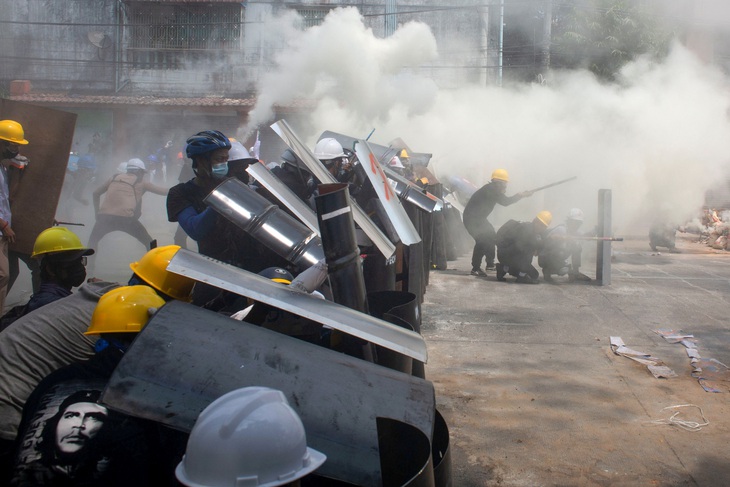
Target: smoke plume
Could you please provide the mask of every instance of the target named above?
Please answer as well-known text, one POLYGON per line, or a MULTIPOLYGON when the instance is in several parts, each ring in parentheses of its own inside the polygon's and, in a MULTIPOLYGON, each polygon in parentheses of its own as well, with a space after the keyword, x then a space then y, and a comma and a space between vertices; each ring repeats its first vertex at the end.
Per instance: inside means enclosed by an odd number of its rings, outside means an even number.
POLYGON ((681 221, 691 218, 703 204, 705 192, 719 181, 725 181, 730 135, 728 83, 720 71, 703 63, 692 53, 677 43, 662 64, 641 58, 623 68, 619 83, 605 84, 586 72, 551 72, 547 83, 502 87, 466 86, 456 90, 437 89, 436 83, 416 68, 438 61, 436 41, 426 25, 414 22, 403 25, 388 39, 378 39, 364 25, 355 8, 333 10, 321 26, 302 31, 292 31, 287 48, 277 59, 277 66, 260 82, 258 103, 251 116, 250 127, 271 122, 272 106, 304 98, 314 103, 305 134, 311 146, 324 129, 364 138, 375 127, 372 141, 384 145, 399 136, 415 151, 433 153, 430 169, 442 178, 450 174, 464 176, 478 186, 487 183, 494 168, 505 168, 511 177, 508 193, 530 189, 573 176, 578 180, 539 193, 515 206, 497 210, 496 219, 531 219, 537 211, 548 208, 559 222, 571 207, 580 207, 589 215, 595 214, 598 189, 612 189, 615 232, 642 230, 659 211, 681 221))

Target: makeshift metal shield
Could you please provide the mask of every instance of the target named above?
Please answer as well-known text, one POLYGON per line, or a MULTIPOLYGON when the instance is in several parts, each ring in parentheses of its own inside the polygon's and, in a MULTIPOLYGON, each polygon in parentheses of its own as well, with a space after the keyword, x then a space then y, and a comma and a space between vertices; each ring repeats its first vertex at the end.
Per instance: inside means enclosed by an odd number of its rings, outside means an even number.
POLYGON ((421 209, 427 212, 440 211, 443 207, 443 200, 429 192, 424 190, 386 166, 383 166, 383 169, 388 178, 393 189, 400 198, 409 202, 421 209))
MULTIPOLYGON (((391 181, 391 186, 399 198, 409 201, 425 211, 429 212, 442 210, 443 206, 443 200, 417 186, 416 184, 400 175, 388 167, 387 162, 394 156, 398 154, 402 148, 388 147, 368 142, 368 146, 377 159, 386 175, 391 181)), ((359 139, 334 132, 325 130, 319 138, 333 138, 339 142, 342 146, 354 151, 359 139)))
POLYGON ((388 181, 388 180, 368 143, 362 140, 355 143, 355 152, 360 162, 383 206, 401 241, 406 245, 411 245, 420 242, 421 238, 408 217, 399 200, 388 181))
POLYGON ((77 114, 4 99, 0 99, 0 119, 13 119, 22 125, 29 144, 20 147, 20 153, 29 158, 30 162, 27 167, 21 170, 22 177, 13 195, 12 227, 16 234, 16 241, 10 245, 10 249, 25 254, 31 254, 36 237, 44 230, 52 226, 61 192, 73 139, 77 114))
MULTIPOLYGON (((263 386, 281 390, 300 417, 306 429, 308 445, 326 454, 328 458, 317 474, 365 486, 383 486, 379 448, 379 429, 377 423, 383 419, 399 421, 420 431, 430 443, 433 438, 436 418, 434 388, 430 382, 383 367, 181 302, 171 302, 160 309, 139 335, 115 370, 101 400, 114 410, 155 421, 186 432, 191 429, 199 413, 216 398, 234 389, 247 386, 263 386)), ((409 452, 401 450, 405 458, 409 452)))
POLYGON ((203 201, 240 228, 267 245, 271 249, 285 259, 303 269, 315 264, 324 258, 321 239, 293 217, 257 193, 244 183, 236 178, 229 178, 214 189, 203 201))
POLYGON ((374 317, 332 302, 315 298, 307 294, 296 292, 263 277, 188 250, 181 249, 174 256, 167 268, 171 272, 189 277, 195 280, 253 299, 306 318, 375 344, 398 352, 425 363, 427 362, 427 348, 423 337, 417 333, 399 327, 374 317))
MULTIPOLYGON (((285 120, 280 120, 270 126, 287 144, 304 163, 319 181, 324 184, 329 183, 333 184, 338 182, 327 170, 324 166, 314 155, 309 149, 294 133, 285 120)), ((353 209, 353 217, 358 226, 362 229, 387 259, 395 253, 395 246, 372 221, 354 200, 350 202, 353 209)))
POLYGON ((317 217, 315 212, 298 197, 283 183, 262 163, 257 163, 249 166, 246 171, 260 183, 291 211, 303 223, 319 236, 321 236, 317 222, 317 217))

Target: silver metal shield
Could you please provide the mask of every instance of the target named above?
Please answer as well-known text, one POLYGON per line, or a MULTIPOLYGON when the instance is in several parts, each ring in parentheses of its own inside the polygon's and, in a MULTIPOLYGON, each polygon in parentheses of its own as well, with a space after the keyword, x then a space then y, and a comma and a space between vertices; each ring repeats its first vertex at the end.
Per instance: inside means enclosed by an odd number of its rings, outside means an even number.
MULTIPOLYGON (((285 120, 280 120, 270 126, 287 144, 304 163, 307 167, 321 183, 338 183, 335 179, 309 149, 294 133, 285 120)), ((395 246, 372 221, 354 200, 350 202, 353 209, 353 217, 355 221, 387 259, 395 253, 395 246)))
POLYGON ((159 310, 136 339, 114 372, 102 397, 103 402, 113 409, 133 416, 145 418, 185 431, 191 430, 199 413, 215 399, 232 390, 248 386, 263 386, 281 390, 300 417, 306 429, 308 445, 326 454, 328 458, 317 474, 365 486, 382 486, 377 423, 378 418, 386 418, 410 425, 432 440, 435 420, 435 393, 430 382, 411 376, 181 302, 170 302, 159 310))
POLYGON ((181 249, 175 255, 166 269, 174 273, 187 276, 193 279, 276 307, 370 342, 398 352, 425 363, 427 362, 427 348, 423 337, 417 333, 404 329, 374 317, 332 302, 324 300, 291 290, 263 277, 185 249, 181 249))
POLYGON ((320 238, 304 225, 257 193, 240 180, 229 178, 215 188, 203 201, 240 228, 268 246, 273 251, 290 262, 303 269, 313 265, 325 257, 320 238))
POLYGON ((420 242, 421 238, 402 206, 400 200, 391 187, 385 174, 381 166, 367 141, 360 141, 355 144, 355 151, 360 162, 391 222, 395 228, 401 241, 406 245, 411 245, 420 242))
POLYGON ((319 230, 316 213, 298 197, 267 168, 264 164, 258 163, 247 166, 249 167, 245 170, 258 181, 291 211, 297 218, 314 232, 321 236, 319 230))
POLYGON ((429 213, 436 211, 440 211, 443 207, 443 200, 426 191, 419 188, 414 184, 399 176, 391 170, 384 168, 394 192, 402 199, 429 213))
MULTIPOLYGON (((377 159, 388 178, 394 181, 391 185, 399 198, 409 201, 425 211, 431 212, 443 209, 443 200, 435 195, 419 187, 415 184, 394 171, 388 165, 388 161, 406 147, 388 147, 368 142, 368 146, 377 159)), ((333 138, 339 142, 342 146, 354 151, 359 139, 330 131, 325 131, 319 138, 333 138)), ((407 149, 413 161, 414 157, 409 148, 407 149)), ((420 156, 430 156, 430 154, 417 154, 420 156)))

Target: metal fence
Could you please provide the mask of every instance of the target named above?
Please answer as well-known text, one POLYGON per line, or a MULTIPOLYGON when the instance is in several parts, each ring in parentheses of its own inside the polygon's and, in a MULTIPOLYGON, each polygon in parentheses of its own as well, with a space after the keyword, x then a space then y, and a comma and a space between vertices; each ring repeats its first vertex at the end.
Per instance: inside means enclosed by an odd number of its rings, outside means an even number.
POLYGON ((175 5, 140 3, 128 4, 125 29, 128 40, 127 59, 136 69, 182 69, 186 63, 221 55, 226 51, 241 49, 243 7, 237 3, 229 3, 206 5, 193 4, 175 5))

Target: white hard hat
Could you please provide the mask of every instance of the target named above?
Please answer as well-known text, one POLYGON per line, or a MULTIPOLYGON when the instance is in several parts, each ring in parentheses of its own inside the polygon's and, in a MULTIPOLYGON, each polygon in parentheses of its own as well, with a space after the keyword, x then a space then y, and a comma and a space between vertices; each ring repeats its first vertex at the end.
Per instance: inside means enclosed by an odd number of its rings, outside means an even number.
POLYGON ((146 170, 146 168, 145 164, 141 159, 137 158, 132 158, 127 162, 126 167, 127 170, 134 168, 140 169, 142 170, 146 170))
POLYGON ((314 155, 321 160, 329 160, 345 156, 345 154, 342 146, 335 138, 325 138, 318 141, 314 149, 314 155))
POLYGON ((245 387, 225 394, 213 402, 200 413, 189 437, 185 455, 175 470, 176 478, 187 487, 219 487, 239 485, 263 487, 274 487, 292 482, 307 475, 317 469, 326 459, 325 455, 307 446, 304 426, 296 413, 289 405, 284 394, 280 391, 264 387, 245 387))
POLYGON ((581 222, 584 220, 584 216, 583 211, 578 208, 572 208, 569 212, 567 218, 568 220, 572 220, 581 222))
POLYGON ((234 161, 251 158, 250 154, 242 144, 242 143, 236 140, 231 140, 231 148, 229 151, 229 161, 234 161))
POLYGON ((394 156, 390 159, 389 164, 389 166, 395 168, 405 168, 405 167, 401 162, 400 158, 398 156, 394 156))

